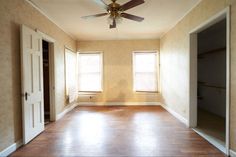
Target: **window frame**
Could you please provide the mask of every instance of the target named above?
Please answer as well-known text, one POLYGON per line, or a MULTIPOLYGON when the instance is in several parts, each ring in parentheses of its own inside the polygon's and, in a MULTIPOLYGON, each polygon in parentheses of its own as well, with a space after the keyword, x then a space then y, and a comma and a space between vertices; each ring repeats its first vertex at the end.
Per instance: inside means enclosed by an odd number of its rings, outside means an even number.
POLYGON ((104 72, 103 72, 104 67, 103 64, 104 66, 103 59, 103 52, 101 51, 87 51, 85 52, 77 52, 77 60, 78 62, 77 67, 78 71, 77 69, 78 73, 78 93, 81 94, 86 94, 91 93, 89 94, 96 93, 102 93, 104 88, 103 85, 104 72), (92 54, 96 55, 94 54, 99 54, 101 61, 100 59, 101 75, 101 89, 98 91, 93 91, 85 90, 81 91, 79 87, 80 85, 79 78, 80 80, 79 74, 80 76, 80 70, 79 65, 80 67, 79 55, 92 55, 90 54, 94 55, 92 54))
POLYGON ((160 68, 159 70, 160 66, 159 55, 159 51, 157 50, 145 50, 139 51, 135 50, 137 51, 133 51, 132 56, 132 72, 133 74, 132 79, 133 91, 136 93, 159 93, 160 89, 159 83, 160 81, 160 68), (135 69, 135 54, 138 54, 139 53, 143 54, 148 53, 146 54, 150 53, 154 53, 156 56, 156 78, 155 76, 156 82, 156 87, 157 87, 155 91, 138 90, 135 89, 135 78, 136 74, 135 69))

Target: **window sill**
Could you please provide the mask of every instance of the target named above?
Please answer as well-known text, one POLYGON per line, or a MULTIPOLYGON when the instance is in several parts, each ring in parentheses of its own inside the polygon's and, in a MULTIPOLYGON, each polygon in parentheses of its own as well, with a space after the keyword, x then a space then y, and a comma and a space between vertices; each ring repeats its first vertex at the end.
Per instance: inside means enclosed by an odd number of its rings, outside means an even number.
POLYGON ((159 94, 159 92, 157 91, 134 91, 135 94, 159 94))
POLYGON ((103 92, 101 91, 95 91, 97 92, 89 91, 82 91, 78 92, 78 95, 94 95, 101 94, 103 92))

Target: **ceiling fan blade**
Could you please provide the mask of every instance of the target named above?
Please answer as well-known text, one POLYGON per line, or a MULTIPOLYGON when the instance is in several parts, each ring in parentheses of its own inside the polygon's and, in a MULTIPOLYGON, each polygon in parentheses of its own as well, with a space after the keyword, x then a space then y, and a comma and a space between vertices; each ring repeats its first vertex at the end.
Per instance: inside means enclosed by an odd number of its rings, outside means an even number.
POLYGON ((104 16, 109 14, 107 13, 100 13, 102 14, 98 14, 86 16, 82 16, 81 18, 86 19, 99 17, 104 16))
POLYGON ((116 23, 115 19, 113 19, 113 23, 114 24, 110 25, 110 29, 115 28, 116 28, 116 23))
POLYGON ((130 14, 125 13, 121 13, 121 17, 128 18, 126 19, 133 20, 138 22, 142 22, 144 19, 145 18, 141 17, 130 14))
POLYGON ((143 0, 132 0, 126 3, 121 6, 120 7, 122 11, 125 11, 132 8, 142 4, 146 1, 143 0))
POLYGON ((94 0, 95 2, 96 3, 102 7, 103 8, 107 10, 109 7, 103 0, 94 0))

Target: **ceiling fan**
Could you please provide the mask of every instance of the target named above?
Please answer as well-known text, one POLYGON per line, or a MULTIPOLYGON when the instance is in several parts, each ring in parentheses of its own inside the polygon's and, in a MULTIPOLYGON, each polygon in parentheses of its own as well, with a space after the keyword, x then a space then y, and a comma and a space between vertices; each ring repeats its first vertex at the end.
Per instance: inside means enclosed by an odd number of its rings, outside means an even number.
POLYGON ((132 0, 122 5, 121 5, 115 2, 118 0, 110 0, 113 2, 107 5, 103 0, 94 0, 95 2, 106 10, 106 13, 102 13, 93 15, 85 16, 84 16, 80 18, 86 19, 99 17, 109 15, 108 20, 109 25, 110 23, 110 29, 115 28, 116 28, 117 23, 120 23, 122 19, 123 18, 130 19, 128 20, 133 20, 139 22, 141 22, 145 19, 142 17, 136 16, 131 14, 125 13, 123 12, 129 9, 133 8, 144 3, 144 0, 132 0))

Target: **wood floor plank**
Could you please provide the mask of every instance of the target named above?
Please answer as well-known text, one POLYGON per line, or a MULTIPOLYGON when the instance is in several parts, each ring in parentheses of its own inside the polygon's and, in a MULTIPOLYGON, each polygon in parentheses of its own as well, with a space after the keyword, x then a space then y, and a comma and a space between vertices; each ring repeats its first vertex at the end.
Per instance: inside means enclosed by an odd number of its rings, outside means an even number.
POLYGON ((125 107, 116 106, 112 107, 77 107, 58 121, 47 126, 45 131, 28 144, 19 149, 10 156, 15 157, 48 156, 52 157, 63 156, 105 156, 109 157, 116 156, 150 156, 161 157, 165 156, 172 157, 195 157, 199 156, 206 157, 222 157, 225 155, 222 153, 193 131, 180 122, 160 106, 133 106, 125 107))

